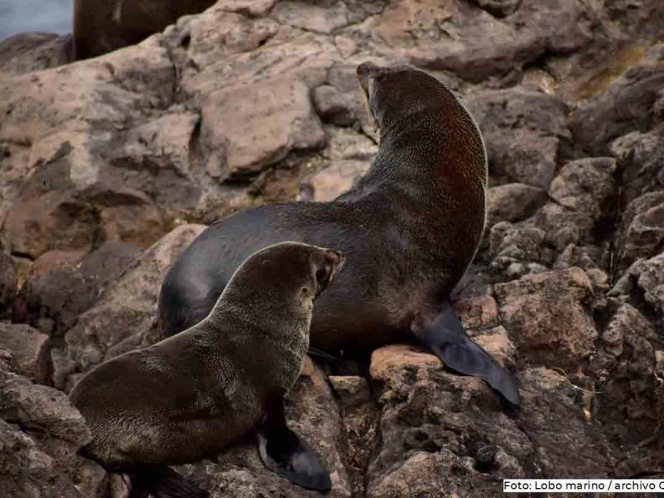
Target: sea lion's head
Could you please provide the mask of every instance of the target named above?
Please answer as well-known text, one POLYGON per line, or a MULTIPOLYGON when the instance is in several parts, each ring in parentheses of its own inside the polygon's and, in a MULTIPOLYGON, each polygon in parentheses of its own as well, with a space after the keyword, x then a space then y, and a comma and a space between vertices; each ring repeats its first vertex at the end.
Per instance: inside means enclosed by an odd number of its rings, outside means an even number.
POLYGON ((345 255, 336 250, 295 242, 284 242, 267 247, 249 256, 238 269, 223 294, 227 297, 241 298, 244 303, 250 305, 256 310, 276 307, 286 312, 304 311, 310 313, 313 307, 313 302, 326 288, 345 262, 345 255))
POLYGON ((372 63, 367 62, 359 65, 357 69, 357 77, 366 97, 370 113, 379 129, 384 130, 400 118, 420 112, 427 112, 436 110, 447 105, 457 99, 440 81, 424 72, 408 66, 380 67, 372 63))

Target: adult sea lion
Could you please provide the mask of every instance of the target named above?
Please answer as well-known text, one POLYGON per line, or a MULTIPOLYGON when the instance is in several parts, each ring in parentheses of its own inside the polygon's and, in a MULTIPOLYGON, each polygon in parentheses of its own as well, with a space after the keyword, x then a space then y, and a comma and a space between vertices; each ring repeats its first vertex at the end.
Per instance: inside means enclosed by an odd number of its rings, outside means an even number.
POLYGON ((78 60, 98 56, 125 46, 136 44, 151 35, 161 31, 184 15, 202 12, 215 3, 215 0, 75 0, 74 8, 73 32, 76 57, 78 60))
POLYGON ((309 332, 314 300, 326 287, 346 258, 338 251, 298 243, 281 243, 258 251, 239 266, 208 316, 192 328, 149 347, 124 354, 99 365, 83 377, 71 392, 70 398, 89 424, 94 439, 81 452, 110 471, 130 474, 135 495, 148 492, 156 496, 203 496, 207 495, 165 466, 197 461, 217 454, 263 424, 259 432, 260 454, 266 465, 279 474, 304 487, 323 490, 331 488, 329 474, 312 448, 287 427, 283 410, 283 398, 296 381, 302 369, 309 342, 309 332))
POLYGON ((476 254, 485 223, 485 194, 488 176, 485 148, 477 125, 452 92, 435 78, 411 67, 381 68, 367 62, 356 69, 372 115, 380 131, 379 151, 368 172, 351 190, 329 203, 305 202, 266 205, 241 212, 213 224, 191 244, 166 275, 159 299, 159 319, 163 334, 174 334, 204 318, 236 268, 250 252, 285 239, 338 248, 349 257, 343 271, 317 304, 311 327, 311 346, 328 351, 373 348, 415 335, 444 361, 446 366, 459 373, 480 377, 515 405, 520 399, 513 377, 481 347, 470 341, 448 298, 476 254))

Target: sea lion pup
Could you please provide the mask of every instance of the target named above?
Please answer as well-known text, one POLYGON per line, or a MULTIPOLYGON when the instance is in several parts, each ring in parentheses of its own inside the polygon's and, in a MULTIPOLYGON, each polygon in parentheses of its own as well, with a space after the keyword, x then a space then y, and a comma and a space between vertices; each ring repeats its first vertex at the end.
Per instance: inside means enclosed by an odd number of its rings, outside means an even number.
POLYGON ((346 258, 340 252, 299 243, 282 243, 262 249, 247 259, 236 271, 209 315, 194 327, 147 348, 127 353, 103 363, 86 374, 71 391, 70 398, 88 422, 94 438, 81 453, 102 464, 107 470, 131 475, 133 496, 204 496, 208 495, 165 466, 193 462, 215 455, 262 425, 259 439, 261 456, 268 468, 304 487, 325 490, 331 487, 329 475, 313 449, 286 426, 282 399, 296 381, 302 369, 309 342, 309 332, 314 300, 326 287, 346 258))
POLYGON ((311 327, 311 346, 330 352, 374 348, 415 335, 455 372, 480 377, 512 403, 519 404, 519 394, 512 376, 479 346, 469 339, 448 298, 477 252, 485 221, 485 194, 488 176, 485 148, 477 125, 452 92, 435 78, 411 67, 381 68, 365 62, 356 69, 372 115, 380 131, 379 151, 369 170, 350 191, 329 203, 305 202, 266 205, 241 212, 213 224, 190 245, 166 275, 159 301, 159 323, 165 335, 176 333, 205 317, 236 267, 250 252, 286 239, 341 249, 348 257, 344 270, 317 304, 311 327))
POLYGON ((76 60, 98 56, 125 46, 136 44, 153 34, 163 30, 182 16, 201 12, 214 4, 216 0, 74 0, 73 32, 76 60))

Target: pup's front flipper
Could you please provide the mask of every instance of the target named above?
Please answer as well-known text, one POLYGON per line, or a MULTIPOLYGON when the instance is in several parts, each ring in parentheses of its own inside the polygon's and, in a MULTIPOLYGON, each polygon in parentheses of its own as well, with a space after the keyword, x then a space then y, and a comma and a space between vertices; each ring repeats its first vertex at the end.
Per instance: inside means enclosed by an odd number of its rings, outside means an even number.
POLYGON ((258 434, 260 456, 265 465, 272 471, 296 484, 305 488, 325 491, 331 488, 330 476, 314 449, 303 439, 287 427, 284 412, 283 397, 278 397, 270 402, 268 408, 268 417, 258 434))
POLYGON ((518 389, 511 374, 503 367, 487 352, 483 348, 471 341, 450 303, 445 302, 439 314, 429 319, 415 320, 411 326, 412 332, 425 344, 444 362, 445 366, 461 374, 480 377, 512 404, 518 405, 520 400, 518 389))

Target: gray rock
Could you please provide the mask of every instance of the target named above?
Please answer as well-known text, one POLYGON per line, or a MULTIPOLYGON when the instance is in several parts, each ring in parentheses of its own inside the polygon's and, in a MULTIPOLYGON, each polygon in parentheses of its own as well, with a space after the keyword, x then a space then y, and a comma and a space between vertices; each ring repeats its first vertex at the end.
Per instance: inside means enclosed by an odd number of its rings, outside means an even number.
POLYGON ((644 299, 658 312, 660 317, 664 317, 664 251, 658 255, 644 262, 642 267, 638 274, 638 286, 643 293, 644 299))
POLYGON ((0 42, 0 75, 18 75, 35 71, 39 71, 69 63, 74 59, 72 39, 70 35, 60 36, 56 34, 40 33, 22 33, 8 38, 0 42))
POLYGON ((153 322, 160 285, 169 267, 182 252, 206 227, 199 225, 180 225, 146 251, 115 281, 107 287, 101 299, 90 309, 80 316, 76 325, 65 334, 65 350, 53 349, 54 378, 55 386, 70 389, 76 377, 69 377, 78 372, 82 372, 109 358, 112 353, 118 354, 122 351, 110 349, 126 340, 131 341, 134 348, 144 340, 155 342, 158 337, 157 331, 152 332, 156 337, 146 338, 153 322))
POLYGON ((664 85, 664 58, 661 58, 657 47, 650 51, 649 57, 641 64, 631 68, 613 83, 605 93, 581 106, 572 114, 570 125, 573 131, 576 145, 585 151, 595 155, 601 155, 606 153, 612 140, 634 131, 644 132, 651 129, 661 119, 655 111, 656 104, 662 98, 661 90, 664 85))
POLYGON ((381 409, 380 431, 381 435, 380 443, 368 469, 367 496, 406 496, 417 491, 424 496, 433 495, 443 489, 461 496, 492 496, 500 492, 500 478, 524 476, 526 461, 534 456, 534 451, 525 433, 521 432, 516 423, 502 412, 496 395, 477 378, 457 376, 444 371, 437 357, 408 346, 388 346, 374 351, 371 362, 371 374, 381 409))
POLYGON ((543 205, 547 197, 545 191, 541 189, 527 185, 518 183, 513 183, 489 188, 487 192, 487 216, 486 229, 490 229, 495 224, 501 221, 514 222, 521 221, 533 215, 537 209, 543 205))
POLYGON ((492 273, 503 280, 512 280, 531 273, 539 273, 545 270, 553 261, 554 252, 545 243, 546 233, 542 230, 527 224, 519 225, 514 225, 508 222, 499 222, 493 226, 489 234, 489 252, 492 259, 490 269, 492 273))
POLYGON ((370 165, 368 162, 351 160, 335 162, 318 172, 303 178, 300 184, 300 198, 303 200, 310 200, 324 202, 333 200, 349 190, 353 187, 357 179, 363 175, 368 169, 370 165))
POLYGON ((611 153, 616 157, 619 167, 622 172, 622 199, 623 205, 627 206, 639 196, 655 191, 664 190, 664 147, 664 126, 660 126, 649 132, 645 133, 634 131, 613 141, 610 146, 611 153))
POLYGON ((21 298, 26 300, 31 323, 37 325, 48 326, 50 330, 41 330, 50 334, 61 335, 74 325, 80 316, 91 307, 99 298, 104 286, 118 278, 129 264, 140 252, 140 248, 133 244, 114 241, 104 243, 100 248, 86 256, 79 262, 73 265, 68 264, 45 273, 34 275, 28 278, 21 292, 21 298))
POLYGON ((519 280, 495 285, 495 290, 499 307, 501 321, 505 326, 522 354, 526 354, 530 361, 547 366, 574 367, 581 360, 591 355, 594 351, 597 331, 591 318, 584 308, 592 296, 593 290, 591 281, 583 271, 577 268, 573 268, 566 270, 558 270, 535 275, 528 275, 519 280))
POLYGON ((90 441, 91 435, 85 421, 78 411, 72 406, 66 394, 50 387, 34 384, 26 378, 8 371, 3 368, 0 371, 0 418, 8 422, 19 424, 28 430, 69 443, 76 450, 90 441))
POLYGON ((471 0, 480 7, 496 17, 504 17, 514 13, 518 9, 521 4, 522 0, 471 0))
POLYGON ((547 51, 551 53, 567 53, 583 49, 592 44, 600 44, 607 39, 607 28, 601 23, 601 13, 587 5, 571 0, 523 1, 514 14, 498 19, 478 6, 496 5, 496 12, 509 12, 511 2, 489 1, 456 3, 420 2, 412 0, 401 0, 389 3, 380 16, 377 25, 372 33, 376 44, 381 43, 405 57, 411 62, 429 69, 451 71, 468 81, 479 82, 491 76, 505 74, 539 58, 547 51))
POLYGON ((487 149, 490 171, 492 175, 506 182, 518 182, 547 190, 553 178, 557 157, 563 144, 570 140, 571 136, 566 124, 567 104, 555 97, 536 92, 516 88, 512 89, 484 92, 473 95, 468 101, 468 107, 476 120, 483 135, 487 149))
POLYGON ((330 85, 323 85, 315 89, 313 93, 313 100, 316 111, 323 121, 341 126, 347 126, 351 124, 356 120, 354 110, 352 104, 346 96, 334 87, 330 85))
POLYGON ((8 255, 0 251, 0 319, 8 315, 12 305, 17 289, 17 273, 12 258, 8 255))
POLYGON ((549 194, 553 201, 548 202, 537 215, 534 223, 546 232, 546 241, 560 252, 568 245, 594 241, 594 230, 601 219, 606 217, 610 202, 615 200, 617 193, 613 176, 616 168, 615 160, 611 158, 588 158, 570 162, 564 165, 552 183, 549 194))
POLYGON ((648 258, 657 254, 661 249, 664 242, 664 190, 662 191, 649 193, 637 198, 628 205, 623 214, 616 242, 620 267, 625 268, 639 258, 648 258))
POLYGON ((219 181, 234 180, 261 172, 267 166, 285 158, 291 150, 319 149, 325 146, 326 136, 311 103, 308 86, 296 79, 284 78, 269 81, 218 90, 207 97, 202 109, 201 135, 203 148, 209 155, 207 166, 208 173, 219 181), (219 126, 219 121, 226 121, 229 126, 219 126))
POLYGON ((608 477, 612 471, 612 463, 616 461, 620 448, 612 445, 598 430, 598 424, 592 420, 590 412, 579 391, 558 369, 531 368, 523 371, 518 378, 522 401, 522 407, 519 414, 520 427, 528 434, 536 451, 537 467, 537 474, 541 476, 554 475, 564 478, 583 478, 588 475, 608 477))
POLYGON ((0 475, 0 492, 3 496, 21 498, 51 498, 64 496, 74 498, 87 496, 78 492, 67 475, 63 475, 54 459, 39 449, 35 441, 17 427, 0 419, 0 475))
POLYGON ((0 322, 0 347, 10 351, 17 365, 17 372, 37 382, 46 382, 50 373, 49 338, 48 336, 24 324, 13 324, 5 322, 0 322))

